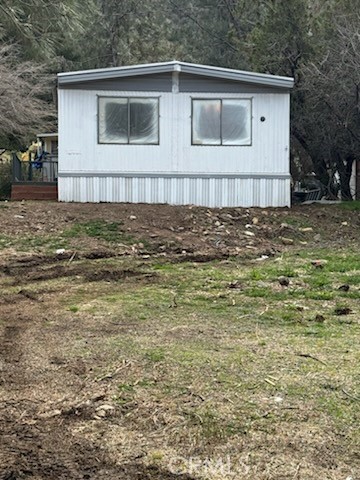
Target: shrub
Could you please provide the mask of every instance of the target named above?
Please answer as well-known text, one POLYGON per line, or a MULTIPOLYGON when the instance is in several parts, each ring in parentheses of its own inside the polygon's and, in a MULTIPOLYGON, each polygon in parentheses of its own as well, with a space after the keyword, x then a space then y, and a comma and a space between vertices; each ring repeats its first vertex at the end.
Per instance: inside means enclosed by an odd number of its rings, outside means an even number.
POLYGON ((0 159, 0 200, 2 200, 9 199, 11 194, 12 173, 11 162, 9 161, 3 161, 2 163, 0 159))

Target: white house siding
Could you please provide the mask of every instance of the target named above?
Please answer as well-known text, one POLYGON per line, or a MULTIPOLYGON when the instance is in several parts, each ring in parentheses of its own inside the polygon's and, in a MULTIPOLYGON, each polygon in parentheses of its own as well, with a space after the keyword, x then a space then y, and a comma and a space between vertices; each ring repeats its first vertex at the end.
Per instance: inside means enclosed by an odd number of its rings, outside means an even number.
POLYGON ((59 177, 59 184, 60 200, 68 202, 119 202, 142 203, 166 203, 176 205, 191 204, 210 207, 257 206, 263 207, 272 206, 287 206, 286 201, 290 187, 288 179, 214 178, 193 178, 185 177, 181 178, 171 177, 166 178, 152 177, 115 177, 110 175, 105 177, 92 176, 88 177, 81 176, 77 177, 59 177))
POLYGON ((136 202, 182 204, 192 204, 212 207, 229 206, 290 206, 289 151, 289 93, 211 93, 129 92, 59 89, 59 200, 82 202, 136 202), (105 145, 97 143, 97 98, 99 96, 158 96, 160 100, 160 145, 105 145), (191 146, 191 102, 191 98, 252 98, 252 146, 191 146), (265 122, 259 121, 263 115, 265 122))

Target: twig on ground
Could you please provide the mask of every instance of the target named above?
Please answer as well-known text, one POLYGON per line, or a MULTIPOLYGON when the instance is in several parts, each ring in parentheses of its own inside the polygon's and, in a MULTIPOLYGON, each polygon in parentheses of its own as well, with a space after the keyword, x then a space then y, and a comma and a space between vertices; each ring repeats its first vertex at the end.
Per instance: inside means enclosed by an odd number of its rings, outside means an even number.
POLYGON ((354 400, 359 401, 360 401, 360 398, 356 396, 354 396, 349 393, 344 389, 342 389, 342 391, 345 395, 354 400))
POLYGON ((275 387, 276 385, 274 382, 267 378, 265 378, 264 381, 269 384, 275 387))
POLYGON ((27 412, 27 410, 24 410, 20 415, 18 419, 17 418, 17 422, 20 422, 23 418, 24 417, 26 416, 27 412))
POLYGON ((77 251, 74 251, 68 262, 68 265, 70 265, 70 264, 74 259, 77 253, 77 251))
POLYGON ((299 477, 300 467, 301 469, 301 464, 298 464, 297 468, 296 469, 295 473, 293 477, 293 480, 294 480, 299 477))
POLYGON ((133 322, 134 323, 115 322, 111 322, 111 324, 118 326, 137 326, 140 324, 133 322))
POLYGON ((202 395, 195 393, 191 391, 190 392, 191 396, 198 398, 202 401, 203 401, 204 403, 205 399, 202 395))
POLYGON ((318 358, 310 354, 306 354, 298 353, 296 355, 300 357, 313 359, 313 360, 318 362, 324 365, 328 365, 327 364, 318 358))
POLYGON ((172 300, 172 302, 169 306, 169 308, 177 308, 178 306, 176 296, 174 293, 172 300))
POLYGON ((112 372, 98 379, 97 378, 97 382, 102 382, 100 381, 111 379, 115 377, 117 375, 125 368, 131 365, 131 362, 123 362, 125 363, 112 372))

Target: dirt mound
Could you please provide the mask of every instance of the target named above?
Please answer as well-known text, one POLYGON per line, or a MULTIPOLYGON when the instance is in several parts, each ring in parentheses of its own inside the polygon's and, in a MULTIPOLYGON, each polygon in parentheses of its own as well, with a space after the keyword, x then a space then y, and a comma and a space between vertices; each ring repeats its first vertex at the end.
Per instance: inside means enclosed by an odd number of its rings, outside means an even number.
POLYGON ((0 222, 1 226, 0 251, 22 250, 31 253, 32 258, 19 258, 18 262, 34 262, 38 264, 68 259, 75 253, 77 258, 110 258, 117 255, 157 255, 161 256, 182 255, 216 255, 237 255, 252 251, 261 255, 304 243, 319 245, 341 244, 357 240, 360 223, 358 212, 332 205, 327 206, 319 205, 296 206, 291 209, 283 208, 252 209, 238 208, 211 209, 189 206, 180 207, 165 205, 127 204, 66 204, 46 202, 5 203, 5 208, 0 208, 0 222), (53 258, 48 257, 52 250, 53 258))

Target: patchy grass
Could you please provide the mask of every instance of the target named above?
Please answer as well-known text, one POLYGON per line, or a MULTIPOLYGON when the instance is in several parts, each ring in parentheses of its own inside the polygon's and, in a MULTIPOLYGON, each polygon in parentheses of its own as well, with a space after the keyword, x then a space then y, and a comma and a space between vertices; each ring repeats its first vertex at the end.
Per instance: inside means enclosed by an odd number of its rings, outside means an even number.
MULTIPOLYGON (((360 408, 359 344, 360 340, 360 257, 356 248, 327 250, 313 247, 307 250, 290 251, 259 262, 241 256, 201 263, 187 261, 176 263, 170 258, 115 257, 110 259, 58 261, 60 275, 34 281, 24 288, 15 285, 5 276, 0 278, 3 303, 22 329, 29 328, 21 352, 29 377, 22 387, 29 396, 29 384, 36 393, 36 405, 58 411, 64 401, 77 405, 70 419, 61 413, 56 429, 68 428, 72 435, 97 445, 115 462, 130 464, 134 459, 168 471, 172 459, 196 459, 201 462, 230 459, 232 471, 220 472, 219 468, 194 470, 191 477, 212 480, 232 478, 268 480, 295 478, 356 478, 360 467, 357 453, 360 446, 359 420, 360 408), (86 417, 81 400, 88 410, 99 396, 101 402, 115 407, 111 415, 100 417, 97 409, 86 417), (325 260, 321 269, 310 263, 317 259, 325 260), (278 277, 287 277, 289 286, 281 285, 278 277), (347 315, 335 314, 339 308, 350 311, 347 315), (345 284, 350 286, 348 292, 338 288, 345 284)), ((59 237, 65 242, 78 237, 97 238, 109 243, 132 243, 136 240, 125 231, 122 223, 93 220, 74 224, 59 237)), ((30 422, 30 414, 23 408, 18 411, 30 422)), ((34 416, 37 429, 42 413, 36 411, 34 416)))
POLYGON ((355 201, 342 202, 339 204, 339 208, 350 211, 359 211, 360 209, 360 201, 359 200, 355 201))
POLYGON ((11 248, 15 248, 21 252, 32 252, 53 251, 60 248, 68 248, 69 244, 68 240, 62 236, 39 235, 12 236, 0 235, 0 249, 11 248))
POLYGON ((65 238, 88 237, 102 240, 111 244, 114 243, 132 244, 136 242, 136 239, 131 235, 124 231, 123 222, 120 221, 116 222, 109 222, 102 220, 90 220, 90 221, 79 223, 75 223, 69 228, 62 233, 65 238))
POLYGON ((62 236, 39 236, 35 236, 19 237, 12 240, 11 245, 14 246, 21 251, 30 251, 28 250, 37 251, 43 251, 41 250, 49 251, 53 251, 60 248, 68 248, 69 246, 67 239, 62 236))
MULTIPOLYGON (((67 309, 72 309, 76 298, 77 314, 85 326, 93 318, 100 332, 112 325, 111 332, 106 336, 92 337, 85 351, 73 349, 71 355, 89 358, 103 358, 104 371, 115 370, 120 360, 127 365, 120 380, 112 379, 108 385, 116 403, 127 412, 123 425, 149 436, 154 447, 165 456, 157 455, 157 461, 166 461, 166 450, 169 446, 182 455, 195 449, 199 457, 215 456, 219 451, 232 455, 233 461, 241 461, 232 445, 244 442, 250 450, 262 448, 264 435, 277 446, 272 455, 287 459, 287 469, 283 467, 285 478, 296 469, 296 462, 303 462, 308 479, 320 471, 325 477, 330 468, 317 454, 307 455, 310 443, 320 450, 324 438, 341 474, 354 472, 354 448, 360 441, 358 429, 360 380, 358 369, 359 356, 357 346, 360 339, 358 275, 360 271, 360 259, 355 252, 326 254, 328 262, 323 269, 314 268, 310 263, 313 258, 324 257, 320 249, 310 254, 289 254, 263 262, 260 266, 234 259, 203 264, 185 263, 148 263, 147 268, 161 275, 156 283, 149 285, 130 283, 109 287, 101 282, 91 290, 77 293, 77 287, 73 285, 67 309), (340 306, 352 309, 345 322, 334 311, 340 306), (276 279, 287 274, 290 286, 282 287, 276 279), (338 291, 341 283, 350 284, 349 292, 338 291), (290 437, 297 450, 287 450, 290 437), (229 288, 235 280, 241 287, 229 288), (321 322, 316 319, 317 313, 325 319, 321 322)), ((250 465, 248 479, 257 471, 257 478, 276 478, 250 465)))
POLYGON ((86 241, 86 239, 93 238, 109 247, 113 245, 131 245, 137 242, 143 243, 143 248, 148 247, 148 242, 141 239, 137 238, 125 231, 122 222, 109 222, 102 220, 91 220, 86 222, 74 223, 62 232, 51 235, 45 234, 38 232, 34 235, 20 235, 14 236, 0 235, 0 249, 9 248, 13 247, 20 251, 44 252, 48 253, 62 248, 67 249, 71 248, 74 241, 81 240, 86 241))

